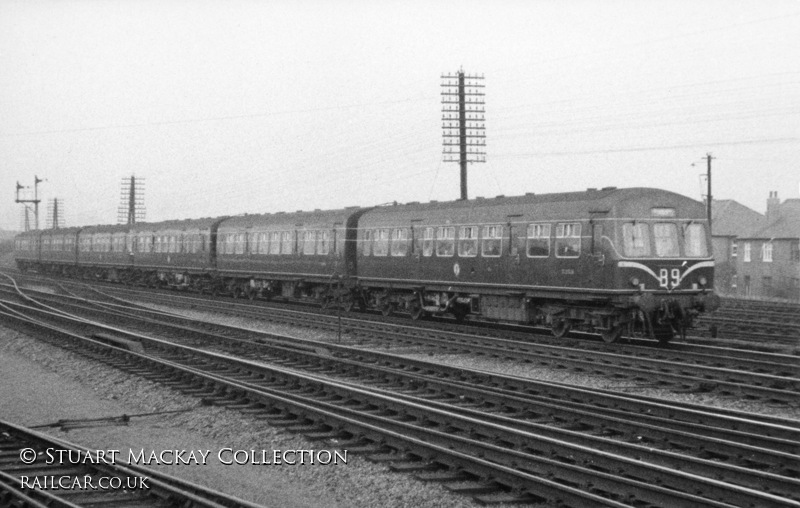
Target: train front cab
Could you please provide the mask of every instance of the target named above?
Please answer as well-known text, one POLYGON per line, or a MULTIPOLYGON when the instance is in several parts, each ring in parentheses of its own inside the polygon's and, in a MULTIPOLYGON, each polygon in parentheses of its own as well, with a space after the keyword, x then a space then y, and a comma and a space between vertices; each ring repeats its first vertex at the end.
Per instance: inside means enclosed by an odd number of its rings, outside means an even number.
MULTIPOLYGON (((680 207, 663 206, 650 208, 649 213, 639 215, 636 219, 626 218, 612 219, 607 222, 612 228, 613 238, 606 237, 615 270, 613 276, 615 288, 634 290, 628 298, 628 306, 636 311, 629 318, 638 319, 648 336, 666 343, 676 333, 684 334, 686 328, 691 327, 694 319, 700 312, 715 310, 719 305, 719 298, 713 291, 714 264, 706 218, 680 207)), ((610 339, 622 329, 623 321, 614 324, 610 339)))

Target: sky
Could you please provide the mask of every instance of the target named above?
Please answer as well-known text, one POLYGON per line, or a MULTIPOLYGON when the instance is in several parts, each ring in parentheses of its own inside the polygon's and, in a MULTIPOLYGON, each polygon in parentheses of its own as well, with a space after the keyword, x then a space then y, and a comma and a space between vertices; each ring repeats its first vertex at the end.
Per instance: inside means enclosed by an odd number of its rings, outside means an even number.
POLYGON ((134 175, 143 183, 147 221, 457 199, 460 193, 458 163, 443 162, 441 76, 459 71, 485 76, 486 162, 469 165, 468 197, 575 191, 593 187, 657 187, 702 200, 705 193, 706 154, 711 153, 713 198, 732 199, 763 213, 771 190, 782 199, 800 198, 800 0, 486 0, 482 1, 406 0, 251 0, 0 0, 0 229, 20 230, 24 206, 15 202, 17 181, 25 187, 19 197, 32 200, 34 177, 39 176, 40 227, 47 226, 47 207, 56 198, 65 226, 117 223, 122 180, 134 175))

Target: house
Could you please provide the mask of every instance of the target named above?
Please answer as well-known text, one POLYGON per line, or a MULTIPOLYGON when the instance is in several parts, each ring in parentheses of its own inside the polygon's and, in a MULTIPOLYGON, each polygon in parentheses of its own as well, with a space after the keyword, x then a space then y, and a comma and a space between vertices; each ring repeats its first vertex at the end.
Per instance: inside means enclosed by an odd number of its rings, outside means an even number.
POLYGON ((781 203, 777 191, 772 191, 767 201, 767 213, 761 226, 738 235, 735 241, 735 270, 737 275, 736 294, 740 296, 800 300, 800 199, 789 199, 781 203))
POLYGON ((743 235, 747 236, 766 225, 766 220, 765 216, 733 200, 714 200, 712 208, 712 243, 715 262, 715 289, 719 294, 732 296, 737 294, 737 270, 736 263, 738 255, 737 248, 737 238, 743 235))

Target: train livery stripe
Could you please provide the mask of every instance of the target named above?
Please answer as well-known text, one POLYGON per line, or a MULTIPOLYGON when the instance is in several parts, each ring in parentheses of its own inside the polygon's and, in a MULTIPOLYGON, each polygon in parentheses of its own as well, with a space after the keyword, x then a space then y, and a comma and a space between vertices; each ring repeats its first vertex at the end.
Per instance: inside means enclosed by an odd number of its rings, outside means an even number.
MULTIPOLYGON (((641 263, 626 261, 618 261, 618 268, 635 268, 643 271, 651 275, 655 280, 660 280, 659 276, 649 267, 641 263)), ((688 268, 680 277, 679 284, 683 281, 686 276, 693 271, 700 268, 712 268, 715 266, 714 261, 704 261, 695 264, 688 268)))

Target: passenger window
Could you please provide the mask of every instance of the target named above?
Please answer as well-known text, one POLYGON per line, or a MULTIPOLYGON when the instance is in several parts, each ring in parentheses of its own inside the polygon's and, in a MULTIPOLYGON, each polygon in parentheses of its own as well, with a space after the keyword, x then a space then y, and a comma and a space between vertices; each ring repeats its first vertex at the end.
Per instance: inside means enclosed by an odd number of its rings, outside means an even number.
POLYGON ((270 239, 269 244, 269 254, 276 255, 280 254, 281 241, 280 232, 275 231, 268 234, 270 239))
POLYGON ((364 236, 362 242, 362 256, 369 256, 371 252, 372 245, 373 231, 371 230, 364 230, 364 236))
POLYGON ((551 224, 529 224, 527 230, 527 257, 549 257, 550 253, 550 246, 551 224))
POLYGON ((486 257, 500 257, 502 250, 502 246, 503 226, 494 225, 492 226, 484 226, 483 231, 482 256, 486 257))
POLYGON ((654 234, 656 254, 659 257, 679 257, 679 248, 676 223, 656 223, 653 228, 654 234))
POLYGON ((437 227, 436 242, 436 255, 440 257, 450 257, 454 255, 455 245, 455 227, 437 227))
POLYGON ((704 257, 708 256, 708 252, 705 232, 705 228, 703 224, 690 224, 686 227, 684 235, 685 253, 687 257, 704 257))
POLYGON ((466 226, 460 228, 459 235, 458 253, 460 257, 473 257, 477 256, 478 246, 478 237, 477 232, 478 228, 474 226, 466 226))
POLYGON ((322 255, 328 255, 330 251, 330 230, 322 230, 317 232, 317 245, 316 250, 317 254, 322 255))
POLYGON ((303 233, 303 244, 302 253, 305 255, 311 255, 315 254, 316 240, 316 231, 312 230, 304 230, 303 233))
POLYGON ((426 227, 423 232, 422 249, 422 255, 426 257, 432 256, 434 247, 434 228, 430 227, 426 227))
POLYGON ((649 226, 645 223, 623 223, 623 247, 625 256, 630 257, 646 257, 651 255, 651 251, 649 233, 649 226))
POLYGON ((282 231, 281 234, 281 255, 289 255, 294 254, 294 250, 293 231, 282 231))
POLYGON ((557 224, 556 231, 556 257, 565 258, 575 258, 580 255, 581 243, 581 224, 577 223, 566 223, 562 224, 557 224))
POLYGON ((373 256, 387 256, 388 252, 389 240, 389 229, 380 229, 375 231, 373 251, 373 256))
POLYGON ((408 239, 409 233, 408 229, 402 228, 397 228, 392 230, 391 247, 391 255, 397 257, 406 256, 408 252, 408 239))

